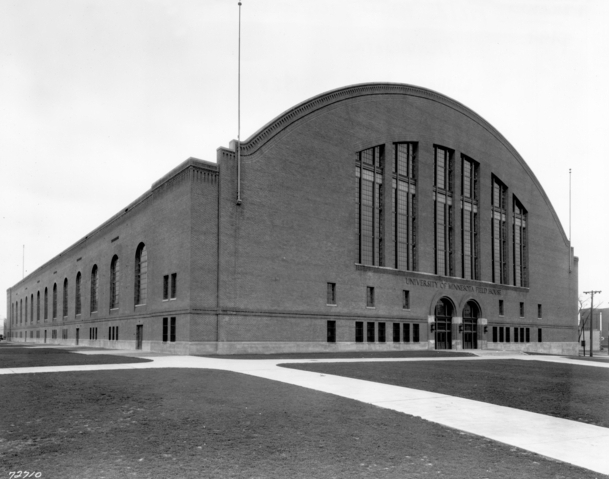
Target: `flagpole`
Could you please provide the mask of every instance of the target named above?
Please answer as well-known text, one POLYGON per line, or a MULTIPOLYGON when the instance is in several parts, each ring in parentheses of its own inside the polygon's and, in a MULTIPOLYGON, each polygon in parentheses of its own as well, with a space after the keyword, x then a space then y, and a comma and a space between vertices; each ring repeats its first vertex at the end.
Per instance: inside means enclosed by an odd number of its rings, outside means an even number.
POLYGON ((241 93, 240 72, 241 38, 241 6, 242 4, 240 0, 238 3, 239 9, 239 23, 238 46, 238 123, 237 146, 237 205, 241 205, 242 201, 241 196, 241 152, 240 129, 240 91, 241 93))

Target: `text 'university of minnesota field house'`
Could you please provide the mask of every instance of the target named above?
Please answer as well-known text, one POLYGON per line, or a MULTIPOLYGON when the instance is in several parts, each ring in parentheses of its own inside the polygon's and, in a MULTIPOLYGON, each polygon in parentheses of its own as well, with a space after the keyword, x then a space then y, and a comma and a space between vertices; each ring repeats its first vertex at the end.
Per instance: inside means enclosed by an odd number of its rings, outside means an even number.
POLYGON ((510 143, 484 119, 458 102, 429 90, 404 84, 372 83, 341 88, 316 96, 286 111, 241 143, 238 165, 237 143, 218 149, 216 163, 190 158, 161 178, 143 195, 86 236, 7 290, 7 334, 9 341, 150 350, 182 354, 408 350, 415 349, 495 349, 577 354, 578 262, 550 201, 532 171, 510 143))

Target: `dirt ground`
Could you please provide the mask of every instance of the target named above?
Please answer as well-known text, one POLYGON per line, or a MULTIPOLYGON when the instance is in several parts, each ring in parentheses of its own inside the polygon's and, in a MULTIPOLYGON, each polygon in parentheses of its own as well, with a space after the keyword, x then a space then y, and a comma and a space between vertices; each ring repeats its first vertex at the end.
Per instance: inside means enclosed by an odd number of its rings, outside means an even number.
POLYGON ((133 370, 31 374, 2 376, 0 391, 0 477, 7 477, 10 471, 24 470, 41 472, 43 478, 291 478, 443 478, 508 478, 589 479, 603 476, 489 440, 457 431, 413 417, 347 399, 294 386, 235 373, 210 370, 172 369, 133 370))

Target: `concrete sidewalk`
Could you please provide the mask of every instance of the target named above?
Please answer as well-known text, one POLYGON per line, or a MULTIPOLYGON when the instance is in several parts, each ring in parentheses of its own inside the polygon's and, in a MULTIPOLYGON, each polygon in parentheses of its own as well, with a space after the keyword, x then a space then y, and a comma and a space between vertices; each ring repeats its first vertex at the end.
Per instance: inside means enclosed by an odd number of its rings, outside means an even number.
MULTIPOLYGON (((606 453, 609 449, 609 428, 605 428, 520 410, 436 393, 319 373, 282 368, 277 364, 296 363, 335 362, 456 361, 483 361, 497 359, 512 359, 530 361, 545 361, 582 366, 609 368, 609 364, 548 356, 509 355, 477 357, 447 358, 336 359, 246 360, 184 356, 141 355, 153 359, 147 363, 0 369, 0 375, 51 372, 165 368, 191 368, 223 370, 245 374, 332 394, 422 418, 449 427, 487 438, 600 473, 609 475, 609 462, 606 458, 606 453)), ((95 350, 96 354, 106 354, 104 350, 95 350)))

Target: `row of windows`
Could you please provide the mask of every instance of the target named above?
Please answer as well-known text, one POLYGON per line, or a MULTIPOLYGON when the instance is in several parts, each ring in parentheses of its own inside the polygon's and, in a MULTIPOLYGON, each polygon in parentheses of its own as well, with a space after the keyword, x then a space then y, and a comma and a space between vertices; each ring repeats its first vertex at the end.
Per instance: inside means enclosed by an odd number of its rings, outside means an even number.
MULTIPOLYGON (((367 334, 366 336, 367 342, 376 342, 377 337, 379 342, 386 342, 386 322, 366 322, 367 334)), ((390 323, 393 324, 392 330, 393 334, 393 342, 397 343, 402 342, 406 343, 411 342, 411 325, 408 323, 390 323)), ((330 319, 327 323, 327 342, 332 343, 336 343, 336 321, 330 319)), ((355 324, 355 342, 364 342, 364 322, 357 321, 355 324)), ((412 342, 420 342, 420 324, 412 324, 412 342)))
MULTIPOLYGON (((514 343, 526 343, 530 342, 530 328, 526 327, 499 327, 493 326, 492 332, 493 342, 503 342, 510 343, 512 337, 514 343)), ((537 341, 542 343, 542 328, 539 328, 537 341)))
MULTIPOLYGON (((385 250, 383 232, 386 215, 384 208, 384 198, 387 186, 383 182, 386 159, 384 144, 358 152, 356 156, 356 228, 358 236, 357 262, 365 265, 389 266, 400 270, 417 271, 417 142, 394 143, 392 163, 392 194, 391 201, 393 264, 387 264, 383 256, 385 250)), ((434 145, 434 252, 435 274, 446 276, 455 276, 454 185, 454 150, 434 145)), ((480 266, 479 163, 465 155, 461 155, 461 215, 461 276, 466 279, 481 280, 480 266)), ((492 279, 494 283, 508 284, 507 215, 507 187, 492 174, 491 216, 492 254, 492 279)), ((514 195, 512 201, 512 257, 514 286, 528 287, 527 211, 514 195)))
MULTIPOLYGON (((135 295, 134 300, 136 306, 146 304, 147 300, 147 281, 148 277, 147 256, 147 248, 142 242, 137 248, 135 261, 134 286, 135 295)), ((120 302, 120 284, 121 278, 119 257, 115 254, 111 262, 109 288, 110 295, 109 306, 111 310, 119 308, 120 302)), ((90 284, 90 313, 98 312, 99 304, 99 268, 95 264, 91 269, 90 284)), ((25 298, 11 304, 11 320, 13 324, 28 322, 28 297, 25 298)), ((163 300, 177 299, 177 273, 163 276, 163 300)), ((82 275, 79 271, 76 276, 74 294, 74 306, 76 315, 80 315, 82 311, 82 275)), ((62 297, 62 316, 67 318, 69 311, 69 285, 68 278, 64 278, 62 297)), ((56 319, 58 314, 58 290, 56 282, 52 290, 52 296, 51 315, 52 319, 56 319)), ((49 314, 49 298, 48 288, 45 288, 43 302, 43 319, 47 321, 49 314)), ((40 322, 41 310, 41 294, 38 290, 36 297, 36 322, 40 322)), ((34 323, 34 295, 30 294, 29 309, 30 322, 34 323)))
MULTIPOLYGON (((334 306, 337 304, 337 294, 336 283, 328 282, 327 285, 327 305, 334 306)), ((376 307, 375 298, 375 287, 367 286, 366 289, 366 307, 376 307)), ((410 309, 410 290, 402 290, 402 309, 410 309)), ((505 316, 505 309, 504 300, 499 300, 499 316, 505 316)), ((525 302, 519 302, 519 317, 525 317, 525 302)), ((538 319, 542 319, 542 305, 538 303, 538 319)))

